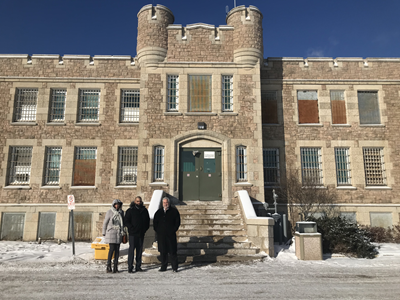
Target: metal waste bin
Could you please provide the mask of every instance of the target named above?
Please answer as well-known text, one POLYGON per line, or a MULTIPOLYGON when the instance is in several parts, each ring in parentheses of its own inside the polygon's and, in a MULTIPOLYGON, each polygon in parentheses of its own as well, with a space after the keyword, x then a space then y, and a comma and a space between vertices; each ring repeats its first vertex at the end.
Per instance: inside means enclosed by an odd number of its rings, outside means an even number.
POLYGON ((317 224, 314 222, 296 222, 295 243, 295 249, 296 257, 300 260, 322 260, 322 235, 317 232, 317 224))

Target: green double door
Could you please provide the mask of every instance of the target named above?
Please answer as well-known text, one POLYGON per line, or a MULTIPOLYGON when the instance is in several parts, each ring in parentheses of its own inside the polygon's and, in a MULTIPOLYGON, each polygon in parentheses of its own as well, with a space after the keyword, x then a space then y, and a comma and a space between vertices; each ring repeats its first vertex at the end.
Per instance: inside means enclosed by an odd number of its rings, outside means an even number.
POLYGON ((180 148, 180 201, 197 200, 221 200, 222 196, 221 182, 222 178, 221 167, 221 148, 180 148))

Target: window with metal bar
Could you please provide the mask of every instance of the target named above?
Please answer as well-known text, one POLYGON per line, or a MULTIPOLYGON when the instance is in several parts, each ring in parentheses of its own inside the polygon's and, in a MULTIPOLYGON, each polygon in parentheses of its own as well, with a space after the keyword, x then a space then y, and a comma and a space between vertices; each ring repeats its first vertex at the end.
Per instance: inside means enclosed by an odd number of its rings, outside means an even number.
POLYGON ((49 122, 63 122, 65 119, 65 115, 66 95, 67 91, 64 89, 52 89, 51 92, 50 106, 49 117, 49 122))
POLYGON ((349 152, 349 148, 335 148, 335 156, 336 172, 337 184, 338 186, 343 185, 351 185, 351 174, 349 152))
POLYGON ((154 180, 157 181, 163 181, 164 179, 164 147, 162 146, 156 146, 154 149, 154 180))
POLYGON ((236 149, 236 165, 237 181, 247 181, 247 151, 245 146, 238 146, 236 149))
POLYGON ((61 158, 62 147, 46 147, 45 173, 44 184, 47 185, 58 185, 60 181, 61 158))
POLYGON ((121 93, 121 101, 120 118, 120 122, 125 123, 126 123, 135 122, 133 123, 139 122, 139 118, 140 96, 140 90, 122 90, 121 93))
POLYGON ((8 185, 28 185, 30 181, 31 169, 32 151, 32 147, 10 147, 9 163, 8 178, 8 185))
POLYGON ((15 97, 14 122, 31 122, 36 121, 37 104, 38 94, 38 89, 34 88, 17 88, 15 97))
POLYGON ((264 180, 264 185, 271 186, 279 185, 280 181, 279 160, 279 149, 275 148, 271 148, 269 149, 263 149, 263 158, 264 180))
POLYGON ((304 186, 311 185, 322 185, 322 169, 321 152, 321 148, 300 148, 301 158, 301 164, 302 182, 304 186))
POLYGON ((346 112, 346 107, 344 95, 344 91, 337 90, 334 90, 330 91, 331 108, 332 116, 332 124, 345 124, 347 123, 346 112))
POLYGON ((117 185, 137 185, 137 163, 138 147, 119 147, 118 166, 118 172, 117 185))
POLYGON ((319 123, 318 99, 317 91, 298 91, 297 93, 298 101, 299 123, 300 124, 315 123, 319 123))
POLYGON ((223 75, 222 78, 222 111, 226 111, 229 112, 233 111, 233 76, 231 75, 223 75))
POLYGON ((76 186, 94 186, 95 184, 96 165, 97 151, 97 147, 76 147, 75 152, 74 168, 73 185, 76 186))
POLYGON ((80 90, 79 101, 78 121, 81 122, 98 122, 99 120, 99 114, 100 94, 100 90, 80 90))
POLYGON ((167 111, 178 111, 179 109, 179 76, 177 75, 168 75, 167 79, 168 83, 167 90, 167 111))
POLYGON ((262 105, 262 123, 265 124, 278 124, 277 100, 277 91, 263 91, 261 95, 262 105))
POLYGON ((189 75, 189 93, 190 101, 189 112, 211 112, 212 102, 212 89, 211 76, 207 75, 189 75))
POLYGON ((364 167, 366 184, 368 186, 379 186, 386 185, 386 175, 384 161, 384 148, 363 148, 364 167))
POLYGON ((379 107, 378 94, 376 91, 358 91, 358 104, 360 120, 360 124, 381 124, 379 107))

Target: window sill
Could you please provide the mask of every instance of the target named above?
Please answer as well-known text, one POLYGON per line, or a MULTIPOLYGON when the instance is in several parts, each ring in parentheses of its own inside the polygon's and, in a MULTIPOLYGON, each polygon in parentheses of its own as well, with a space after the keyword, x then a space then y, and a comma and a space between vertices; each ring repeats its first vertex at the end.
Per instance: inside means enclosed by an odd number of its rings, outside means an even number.
POLYGON ((137 126, 140 124, 137 122, 126 122, 122 123, 118 123, 118 126, 137 126))
POLYGON ((365 190, 392 190, 392 188, 387 186, 367 186, 366 185, 365 190))
POLYGON ((190 116, 216 116, 217 114, 218 113, 208 112, 188 112, 183 115, 190 116))
POLYGON ((77 189, 75 190, 82 189, 97 189, 97 187, 95 186, 71 186, 70 189, 77 189))
POLYGON ((361 124, 358 126, 363 127, 387 127, 383 124, 361 124))
POLYGON ((164 112, 164 115, 167 116, 179 116, 184 114, 180 112, 169 111, 171 112, 164 112))
POLYGON ((136 189, 137 187, 137 185, 118 185, 120 186, 115 186, 114 189, 136 189))
POLYGON ((298 126, 303 127, 323 127, 323 124, 319 123, 308 123, 306 124, 298 124, 298 126))
POLYGON ((6 186, 2 188, 5 189, 14 189, 19 190, 23 189, 27 190, 31 189, 31 187, 27 185, 14 185, 16 186, 11 185, 10 186, 6 186))
POLYGON ((320 185, 322 186, 310 186, 312 187, 308 186, 302 186, 302 189, 328 189, 326 188, 328 187, 324 186, 320 185))
POLYGON ((48 122, 47 121, 46 126, 66 126, 66 123, 60 122, 48 122))
POLYGON ((36 126, 39 125, 35 122, 11 122, 11 125, 14 126, 36 126))
POLYGON ((218 114, 221 116, 236 116, 239 114, 235 112, 222 112, 218 114))
POLYGON ((81 122, 83 123, 78 122, 80 123, 75 123, 76 126, 101 126, 101 124, 99 123, 89 123, 81 122))
POLYGON ((357 187, 351 186, 337 186, 336 189, 341 190, 357 190, 357 187))
POLYGON ((40 189, 61 189, 61 187, 59 186, 53 186, 47 185, 45 186, 41 186, 40 189))
POLYGON ((168 186, 168 183, 162 182, 153 182, 148 184, 150 185, 148 186, 168 186))
POLYGON ((351 124, 331 124, 332 127, 351 127, 351 124))
POLYGON ((253 185, 252 183, 246 182, 238 182, 234 183, 234 186, 239 186, 252 187, 253 185))

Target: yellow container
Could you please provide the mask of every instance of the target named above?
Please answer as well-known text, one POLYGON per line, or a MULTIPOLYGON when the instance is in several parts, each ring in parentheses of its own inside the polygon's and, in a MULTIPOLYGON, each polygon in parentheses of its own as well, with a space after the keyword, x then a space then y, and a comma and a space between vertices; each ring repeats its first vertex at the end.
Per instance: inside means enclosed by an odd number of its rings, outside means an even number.
MULTIPOLYGON (((109 251, 109 244, 107 244, 103 243, 104 238, 102 237, 98 237, 92 242, 91 247, 91 248, 95 249, 95 253, 94 258, 98 260, 107 260, 109 251)), ((113 257, 114 259, 114 254, 113 257)))

